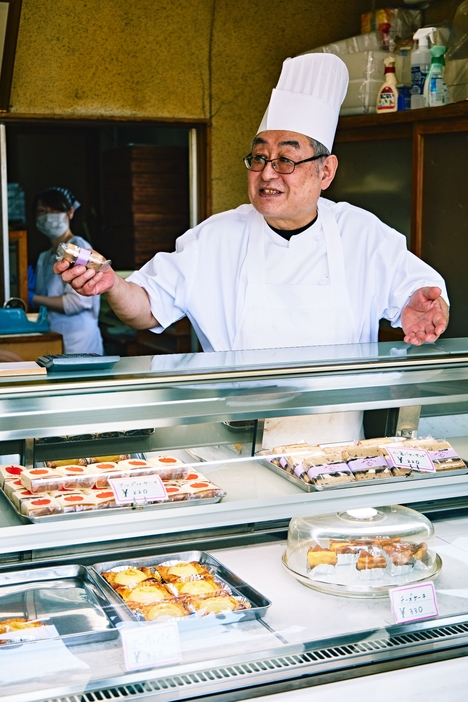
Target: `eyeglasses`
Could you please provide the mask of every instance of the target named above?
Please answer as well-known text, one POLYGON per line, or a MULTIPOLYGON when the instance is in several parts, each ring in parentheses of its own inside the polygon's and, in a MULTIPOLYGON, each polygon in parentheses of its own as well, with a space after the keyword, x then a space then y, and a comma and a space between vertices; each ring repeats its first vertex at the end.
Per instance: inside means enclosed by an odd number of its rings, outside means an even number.
POLYGON ((250 154, 243 159, 245 165, 248 170, 258 172, 263 171, 267 163, 271 163, 275 172, 282 174, 290 174, 294 172, 296 166, 300 164, 316 160, 327 156, 324 154, 318 155, 296 162, 288 158, 280 157, 273 159, 267 159, 263 156, 250 154))

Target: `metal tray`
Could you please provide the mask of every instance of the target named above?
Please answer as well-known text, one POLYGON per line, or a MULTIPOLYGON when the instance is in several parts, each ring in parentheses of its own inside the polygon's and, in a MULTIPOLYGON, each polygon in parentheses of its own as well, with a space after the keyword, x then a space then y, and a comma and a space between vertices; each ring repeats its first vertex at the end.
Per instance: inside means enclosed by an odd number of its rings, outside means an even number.
MULTIPOLYGON (((33 620, 41 620, 45 624, 55 626, 60 638, 74 645, 116 638, 118 634, 116 624, 122 621, 126 613, 119 614, 106 597, 99 585, 99 580, 93 570, 80 565, 67 565, 55 567, 32 569, 0 574, 0 620, 13 617, 23 617, 33 620)), ((3 644, 0 648, 17 644, 3 644)))
POLYGON ((411 573, 406 575, 388 576, 383 581, 377 580, 360 581, 354 564, 350 565, 339 565, 335 567, 335 573, 329 576, 325 575, 319 575, 315 578, 310 577, 306 568, 308 546, 303 546, 292 553, 288 562, 286 550, 282 557, 282 562, 288 573, 300 582, 310 588, 324 593, 355 598, 380 598, 387 597, 391 588, 434 580, 440 573, 442 566, 442 561, 438 553, 430 552, 426 568, 422 570, 413 569, 411 573))
POLYGON ((153 428, 124 431, 118 431, 99 433, 90 433, 77 435, 50 437, 36 438, 35 442, 39 445, 53 446, 58 444, 62 445, 65 443, 72 442, 95 441, 97 442, 107 440, 137 438, 143 438, 149 436, 154 433, 155 429, 153 428))
POLYGON ((404 482, 425 479, 435 479, 442 476, 453 476, 468 474, 468 467, 436 472, 425 472, 418 473, 414 471, 409 476, 393 476, 389 478, 364 480, 358 480, 329 486, 317 487, 312 484, 307 483, 265 459, 261 459, 259 463, 298 487, 302 490, 308 492, 318 492, 351 488, 356 488, 359 486, 364 486, 390 484, 397 482, 404 482))
POLYGON ((148 511, 171 509, 202 505, 216 504, 222 500, 226 493, 216 497, 192 499, 161 503, 153 503, 143 504, 135 506, 97 509, 84 511, 49 515, 38 517, 30 517, 19 512, 15 505, 11 502, 6 494, 0 490, 17 517, 24 524, 39 523, 60 522, 64 520, 80 520, 98 517, 103 515, 112 516, 126 514, 143 510, 148 511))
MULTIPOLYGON (((233 595, 238 595, 249 601, 251 605, 251 609, 216 615, 214 618, 222 623, 231 623, 235 621, 262 618, 271 604, 269 600, 227 568, 210 554, 203 551, 189 551, 179 553, 115 561, 102 562, 92 565, 99 575, 99 583, 109 600, 123 608, 135 620, 141 620, 137 614, 133 612, 100 574, 104 571, 123 566, 141 567, 154 566, 170 561, 196 561, 205 566, 220 580, 227 584, 233 595)), ((203 618, 193 615, 178 621, 182 624, 192 625, 203 622, 203 618)), ((211 619, 211 615, 205 619, 211 619)))

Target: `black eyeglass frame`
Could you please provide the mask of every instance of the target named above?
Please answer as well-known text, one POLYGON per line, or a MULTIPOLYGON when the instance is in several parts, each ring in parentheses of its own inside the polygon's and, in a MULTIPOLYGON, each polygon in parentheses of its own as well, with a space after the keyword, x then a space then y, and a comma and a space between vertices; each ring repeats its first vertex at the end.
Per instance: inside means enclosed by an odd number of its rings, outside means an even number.
POLYGON ((251 168, 251 160, 254 154, 250 153, 243 160, 244 164, 248 170, 255 172, 262 172, 268 163, 271 163, 274 170, 282 175, 288 175, 293 173, 296 166, 303 163, 310 162, 316 160, 320 158, 325 158, 329 155, 324 154, 316 155, 312 157, 296 162, 290 159, 283 157, 279 157, 272 159, 267 159, 262 156, 256 156, 256 158, 261 159, 264 165, 260 170, 256 170, 251 168), (294 165, 291 171, 282 173, 274 166, 277 161, 287 162, 294 165))

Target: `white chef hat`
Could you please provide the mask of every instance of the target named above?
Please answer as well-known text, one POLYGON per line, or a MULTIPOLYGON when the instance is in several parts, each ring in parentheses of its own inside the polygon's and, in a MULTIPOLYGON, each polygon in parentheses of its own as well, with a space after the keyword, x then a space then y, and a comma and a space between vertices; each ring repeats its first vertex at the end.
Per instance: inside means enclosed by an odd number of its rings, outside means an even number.
POLYGON ((280 130, 293 131, 310 137, 322 143, 331 151, 339 115, 339 111, 346 94, 349 77, 347 68, 344 62, 334 54, 322 53, 312 53, 285 60, 277 86, 272 92, 269 104, 261 123, 258 132, 269 130, 280 130))

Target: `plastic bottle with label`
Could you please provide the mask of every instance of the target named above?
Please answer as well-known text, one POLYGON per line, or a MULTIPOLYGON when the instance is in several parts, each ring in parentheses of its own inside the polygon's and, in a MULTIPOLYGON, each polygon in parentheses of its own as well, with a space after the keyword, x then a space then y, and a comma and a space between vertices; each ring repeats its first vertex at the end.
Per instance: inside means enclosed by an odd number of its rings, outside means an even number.
POLYGON ((424 86, 431 62, 431 55, 428 43, 430 38, 432 39, 436 30, 433 26, 417 30, 413 37, 418 43, 418 47, 411 53, 411 109, 421 108, 424 107, 424 86))
POLYGON ((430 50, 432 58, 431 66, 425 83, 424 92, 424 96, 425 106, 433 107, 434 106, 440 106, 451 103, 451 99, 448 87, 443 78, 443 67, 445 64, 444 55, 446 51, 446 47, 439 45, 434 45, 430 50))
POLYGON ((376 109, 377 113, 395 112, 398 108, 398 91, 395 70, 395 56, 388 56, 383 61, 385 65, 385 80, 378 93, 376 104, 376 109))

